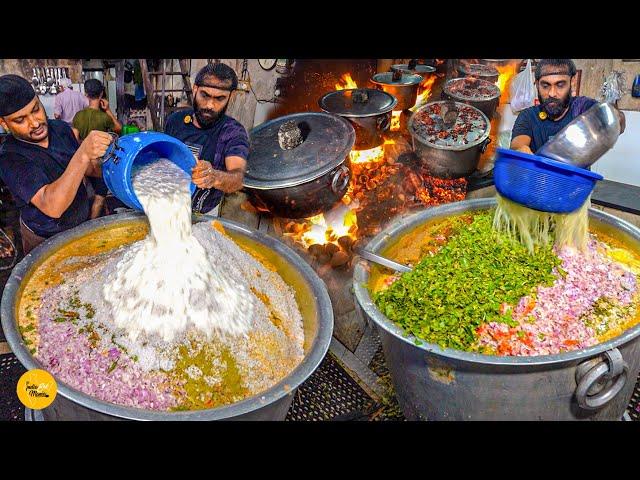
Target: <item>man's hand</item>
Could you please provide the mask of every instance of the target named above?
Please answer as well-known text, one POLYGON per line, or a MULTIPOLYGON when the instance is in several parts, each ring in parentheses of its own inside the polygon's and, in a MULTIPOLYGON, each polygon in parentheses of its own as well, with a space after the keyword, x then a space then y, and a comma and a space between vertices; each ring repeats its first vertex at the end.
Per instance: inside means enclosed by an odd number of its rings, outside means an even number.
POLYGON ((197 160, 197 164, 192 170, 192 180, 195 185, 202 189, 215 188, 219 188, 215 185, 217 180, 219 183, 219 176, 216 174, 221 172, 215 170, 210 162, 203 160, 197 160))
POLYGON ((106 152, 113 139, 111 135, 108 133, 95 130, 92 130, 87 136, 81 144, 78 150, 86 159, 87 163, 91 161, 102 157, 106 152))
POLYGON ((517 151, 529 154, 533 154, 533 153, 529 146, 525 145, 524 145, 514 149, 517 151))
POLYGON ((192 170, 192 180, 195 185, 203 189, 210 188, 214 188, 226 193, 231 193, 237 191, 241 188, 244 175, 244 169, 240 168, 233 169, 225 172, 214 168, 210 162, 202 160, 198 160, 196 165, 192 170))

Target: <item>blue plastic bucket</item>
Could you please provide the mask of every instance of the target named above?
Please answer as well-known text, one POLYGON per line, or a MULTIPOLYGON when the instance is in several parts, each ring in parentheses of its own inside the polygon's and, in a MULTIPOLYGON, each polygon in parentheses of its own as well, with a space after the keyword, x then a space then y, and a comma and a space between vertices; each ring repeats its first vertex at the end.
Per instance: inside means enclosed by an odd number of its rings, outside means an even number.
MULTIPOLYGON (((139 167, 162 158, 170 159, 191 177, 191 170, 196 164, 196 160, 193 154, 184 143, 173 137, 162 133, 149 131, 129 134, 118 138, 107 150, 102 168, 104 181, 111 192, 124 203, 131 208, 142 211, 143 209, 134 191, 132 183, 132 172, 139 167)), ((190 187, 192 195, 196 187, 192 182, 190 187)))
POLYGON ((603 176, 585 169, 539 156, 502 148, 498 148, 494 169, 494 181, 496 189, 502 196, 529 208, 541 211, 556 213, 567 213, 575 211, 582 206, 595 186, 596 182, 603 179, 603 176))

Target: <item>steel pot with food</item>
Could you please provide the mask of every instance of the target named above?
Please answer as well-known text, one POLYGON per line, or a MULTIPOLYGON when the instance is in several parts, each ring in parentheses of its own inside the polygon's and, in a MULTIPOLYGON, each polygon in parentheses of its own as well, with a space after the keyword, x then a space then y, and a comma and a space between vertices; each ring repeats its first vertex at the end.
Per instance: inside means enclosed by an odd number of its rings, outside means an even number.
POLYGON ((458 71, 459 77, 473 77, 493 83, 497 83, 499 76, 499 71, 494 66, 475 63, 463 63, 461 62, 458 67, 458 71))
POLYGON ((284 116, 264 123, 250 130, 250 151, 243 185, 251 203, 258 209, 280 217, 293 218, 309 217, 332 208, 346 193, 351 176, 349 154, 355 142, 355 130, 349 122, 338 116, 320 112, 310 112, 284 116))
POLYGON ((407 110, 411 108, 415 105, 417 98, 419 86, 423 79, 422 75, 412 74, 408 74, 397 71, 395 72, 387 72, 375 74, 370 81, 378 88, 394 96, 398 101, 395 110, 407 110))
POLYGON ((500 100, 501 91, 494 83, 474 77, 453 78, 446 82, 443 88, 441 95, 443 99, 449 99, 468 104, 482 111, 489 119, 493 118, 500 100))
POLYGON ((384 141, 383 133, 389 130, 391 123, 392 110, 396 109, 398 101, 393 95, 381 90, 370 88, 358 88, 341 90, 330 92, 324 95, 318 102, 321 109, 325 112, 339 116, 349 121, 355 130, 355 150, 367 150, 382 145, 384 141))
POLYGON ((412 137, 413 149, 424 168, 430 175, 441 178, 458 178, 470 175, 476 170, 481 155, 489 143, 490 123, 486 115, 477 108, 456 101, 438 101, 429 103, 418 109, 410 118, 408 124, 408 129, 412 137))
POLYGON ((415 74, 420 75, 423 79, 427 78, 436 71, 436 68, 430 65, 422 64, 395 64, 390 67, 391 72, 398 71, 404 74, 415 74))
POLYGON ((386 228, 365 247, 370 251, 413 268, 411 272, 401 274, 361 261, 355 265, 353 283, 358 307, 366 320, 376 325, 400 406, 409 420, 620 420, 628 406, 640 368, 640 327, 638 277, 640 270, 640 229, 608 213, 588 208, 587 250, 541 245, 532 255, 522 244, 493 229, 496 198, 461 201, 432 208, 398 220, 386 228))

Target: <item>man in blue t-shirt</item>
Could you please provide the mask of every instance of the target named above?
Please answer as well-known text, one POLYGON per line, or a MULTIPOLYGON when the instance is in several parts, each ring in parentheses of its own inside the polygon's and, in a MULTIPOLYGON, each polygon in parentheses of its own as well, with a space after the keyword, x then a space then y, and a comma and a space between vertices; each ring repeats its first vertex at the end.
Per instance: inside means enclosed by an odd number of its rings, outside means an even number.
POLYGON ((29 82, 18 75, 5 75, 0 77, 0 125, 11 134, 0 148, 0 177, 9 189, 20 212, 20 224, 24 255, 47 238, 65 230, 72 228, 89 219, 91 215, 91 202, 84 182, 85 176, 102 177, 100 159, 106 151, 112 139, 108 133, 92 131, 80 145, 70 126, 61 120, 48 119, 44 108, 29 82))
POLYGON ((167 118, 165 132, 187 144, 197 156, 198 162, 192 173, 192 179, 197 188, 192 197, 192 210, 197 213, 207 213, 218 205, 224 193, 232 193, 242 188, 249 148, 249 142, 246 130, 240 123, 225 114, 231 94, 237 87, 237 76, 233 69, 222 63, 208 64, 200 70, 195 79, 193 87, 193 96, 194 108, 173 113, 167 118))
MULTIPOLYGON (((535 77, 539 100, 540 104, 528 108, 520 112, 515 122, 512 132, 510 148, 526 153, 535 153, 550 139, 575 118, 597 104, 596 100, 583 96, 572 96, 571 93, 576 81, 576 67, 572 59, 542 59, 536 64, 535 77)), ((623 113, 619 112, 622 133, 625 127, 625 117, 623 113)))

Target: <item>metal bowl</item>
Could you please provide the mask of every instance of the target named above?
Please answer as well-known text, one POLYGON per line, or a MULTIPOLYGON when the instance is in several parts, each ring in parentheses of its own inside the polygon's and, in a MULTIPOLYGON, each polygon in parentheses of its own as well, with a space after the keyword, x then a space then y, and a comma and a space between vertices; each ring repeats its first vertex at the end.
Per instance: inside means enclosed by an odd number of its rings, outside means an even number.
POLYGON ((618 111, 611 103, 599 103, 577 117, 568 124, 538 150, 535 154, 579 167, 586 168, 593 164, 615 144, 620 134, 620 125, 618 111))

